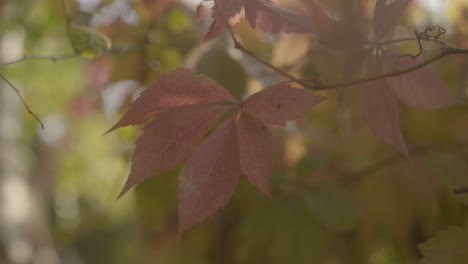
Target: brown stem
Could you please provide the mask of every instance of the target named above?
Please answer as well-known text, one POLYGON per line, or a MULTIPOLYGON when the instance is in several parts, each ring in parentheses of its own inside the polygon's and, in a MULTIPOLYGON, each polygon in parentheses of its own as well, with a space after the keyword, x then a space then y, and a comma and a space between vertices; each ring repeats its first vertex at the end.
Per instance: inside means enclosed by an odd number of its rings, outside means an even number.
POLYGON ((1 74, 0 73, 0 78, 10 87, 13 89, 13 90, 18 96, 25 108, 27 109, 28 113, 29 114, 33 116, 39 123, 42 129, 46 128, 44 126, 44 125, 40 119, 31 109, 25 101, 23 97, 17 88, 7 79, 1 74))
MULTIPOLYGON (((388 73, 381 75, 363 78, 348 82, 344 82, 332 84, 322 84, 319 82, 315 82, 311 84, 303 81, 286 72, 272 64, 259 57, 254 53, 248 49, 239 41, 230 25, 221 5, 219 0, 214 0, 215 6, 220 13, 223 19, 223 22, 230 36, 234 43, 235 48, 250 56, 259 62, 278 73, 295 82, 309 89, 317 91, 322 90, 338 88, 360 84, 368 82, 387 78, 397 76, 416 70, 434 62, 450 54, 468 54, 468 49, 458 48, 452 47, 446 44, 436 40, 427 40, 435 42, 439 44, 444 45, 440 54, 420 64, 401 70, 388 73)), ((379 45, 386 45, 404 41, 414 40, 417 38, 407 38, 403 39, 379 43, 379 45)))
POLYGON ((215 8, 219 11, 223 19, 223 22, 230 36, 234 43, 234 48, 239 50, 248 55, 267 67, 293 81, 309 89, 314 89, 314 85, 311 85, 299 79, 277 67, 274 65, 259 57, 254 53, 245 47, 239 40, 236 36, 223 10, 219 0, 214 0, 215 4, 215 8))
POLYGON ((317 86, 315 86, 311 89, 316 90, 321 90, 338 88, 360 84, 387 78, 401 75, 419 69, 436 61, 448 55, 453 54, 468 54, 468 49, 453 48, 449 46, 445 46, 442 50, 440 54, 428 60, 421 63, 405 69, 384 74, 376 76, 368 77, 363 78, 352 81, 332 84, 324 84, 317 86))
POLYGON ((468 193, 468 186, 466 186, 462 187, 454 188, 453 191, 455 194, 464 194, 468 193))
MULTIPOLYGON (((346 181, 351 181, 365 177, 376 173, 381 170, 385 169, 408 160, 404 156, 398 153, 393 155, 389 157, 376 162, 367 167, 363 168, 359 170, 346 175, 342 179, 346 181)), ((440 150, 436 145, 430 144, 432 145, 423 145, 417 146, 411 149, 412 156, 423 156, 440 150)), ((454 147, 463 148, 463 149, 468 147, 468 141, 457 141, 453 143, 454 147)), ((468 187, 464 187, 456 188, 453 190, 455 193, 459 193, 468 192, 468 187)))

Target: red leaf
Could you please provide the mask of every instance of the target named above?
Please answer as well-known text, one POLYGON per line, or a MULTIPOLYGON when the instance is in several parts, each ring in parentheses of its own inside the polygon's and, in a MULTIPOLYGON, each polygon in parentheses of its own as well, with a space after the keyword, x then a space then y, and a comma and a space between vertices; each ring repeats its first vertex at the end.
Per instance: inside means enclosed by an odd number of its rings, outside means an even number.
POLYGON ((378 0, 375 7, 374 14, 373 25, 374 23, 374 31, 377 39, 381 39, 383 36, 391 31, 403 13, 408 5, 412 0, 378 0))
POLYGON ((368 42, 367 38, 361 31, 360 26, 361 22, 359 18, 364 16, 362 14, 353 12, 344 17, 335 14, 325 5, 320 2, 310 1, 309 2, 312 14, 312 21, 317 29, 319 37, 319 41, 323 44, 331 48, 338 49, 349 49, 362 48, 363 45, 368 42), (340 19, 336 18, 340 16, 340 19))
POLYGON ((181 173, 178 191, 179 203, 178 214, 179 212, 179 235, 184 230, 212 215, 226 204, 236 188, 241 172, 240 168, 238 144, 236 130, 235 116, 232 116, 226 121, 205 140, 193 153, 187 161, 185 166, 181 173))
MULTIPOLYGON (((379 80, 377 81, 370 82, 364 86, 363 92, 364 100, 364 109, 370 127, 376 136, 382 139, 393 146, 405 155, 409 160, 409 153, 405 142, 401 133, 399 112, 398 105, 391 91, 386 80, 379 80)), ((369 73, 373 75, 381 74, 380 66, 376 58, 370 58, 369 69, 369 73)))
POLYGON ((324 100, 325 97, 313 94, 303 89, 294 88, 286 84, 281 84, 279 85, 269 86, 259 92, 252 95, 245 100, 242 105, 243 110, 259 118, 267 124, 278 125, 283 125, 286 121, 298 119, 305 111, 324 100))
MULTIPOLYGON (((429 65, 427 65, 417 70, 395 77, 389 78, 390 84, 400 99, 412 107, 423 109, 437 109, 451 105, 461 103, 451 95, 446 88, 443 81, 440 77, 439 73, 429 65)), ((414 60, 409 57, 401 57, 398 61, 395 70, 401 70, 409 68, 424 62, 418 58, 414 60)), ((395 61, 400 54, 393 52, 385 52, 384 61, 385 70, 391 73, 395 61)))
POLYGON ((129 177, 119 196, 120 197, 128 191, 131 187, 145 179, 164 172, 175 167, 186 160, 189 155, 207 132, 212 127, 222 114, 229 107, 215 104, 202 104, 196 105, 178 107, 164 112, 156 116, 154 120, 144 128, 144 132, 137 142, 133 157, 131 172, 129 177))
POLYGON ((198 75, 187 69, 178 69, 175 71, 161 75, 153 85, 142 92, 140 96, 130 107, 118 123, 111 128, 108 132, 120 127, 142 123, 152 117, 159 113, 174 107, 211 102, 228 101, 236 101, 228 91, 213 80, 203 75, 198 75))
POLYGON ((204 13, 205 9, 205 7, 202 2, 200 3, 196 6, 196 16, 197 22, 200 22, 204 13))
POLYGON ((296 12, 279 6, 271 2, 271 0, 244 0, 245 15, 250 24, 253 28, 257 27, 264 32, 270 32, 277 33, 281 32, 286 33, 315 33, 316 31, 310 22, 308 18, 296 12))
MULTIPOLYGON (((218 0, 225 16, 231 24, 237 23, 240 19, 240 14, 243 5, 241 0, 218 0)), ((213 21, 205 37, 205 42, 215 38, 220 35, 223 34, 226 29, 223 19, 223 14, 219 12, 218 7, 217 9, 215 5, 212 9, 212 15, 213 21)))
POLYGON ((239 146, 241 170, 251 182, 253 184, 262 192, 269 197, 271 197, 270 186, 269 180, 270 180, 272 160, 272 148, 271 135, 269 132, 267 127, 259 120, 246 113, 242 113, 237 123, 237 127, 239 146))

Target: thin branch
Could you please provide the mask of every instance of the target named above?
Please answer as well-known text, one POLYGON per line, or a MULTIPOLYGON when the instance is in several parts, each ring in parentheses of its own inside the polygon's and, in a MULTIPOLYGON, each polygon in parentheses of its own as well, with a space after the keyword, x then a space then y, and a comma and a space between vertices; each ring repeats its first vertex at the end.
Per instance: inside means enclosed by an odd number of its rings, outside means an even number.
MULTIPOLYGON (((78 58, 80 57, 80 54, 67 54, 69 55, 53 56, 25 56, 19 59, 4 63, 0 64, 0 68, 20 63, 25 61, 36 60, 46 60, 50 61, 55 62, 63 60, 78 58)), ((129 46, 121 47, 112 49, 105 52, 104 52, 95 58, 98 58, 107 55, 116 55, 134 50, 140 49, 141 47, 145 45, 131 45, 129 46)))
POLYGON ((239 50, 248 55, 267 67, 293 81, 309 89, 314 89, 314 85, 311 85, 299 79, 277 67, 274 65, 259 57, 254 53, 245 47, 239 40, 236 36, 223 10, 219 0, 214 0, 215 4, 215 8, 219 11, 223 19, 223 22, 230 36, 234 43, 234 48, 239 50))
MULTIPOLYGON (((439 41, 437 38, 428 38, 427 41, 431 41, 443 45, 441 53, 434 57, 417 65, 401 70, 388 73, 381 75, 363 78, 352 81, 330 84, 322 84, 318 81, 314 81, 313 83, 307 83, 300 79, 295 77, 270 63, 264 60, 248 49, 238 40, 223 10, 219 0, 214 0, 215 6, 220 13, 223 19, 223 22, 230 36, 234 43, 235 48, 250 56, 259 62, 278 73, 295 82, 309 89, 317 91, 321 90, 332 89, 355 85, 373 81, 401 75, 419 69, 436 61, 450 54, 468 54, 468 49, 458 48, 453 47, 444 42, 439 41)), ((417 40, 417 38, 407 38, 403 39, 390 41, 378 44, 381 46, 391 44, 402 41, 417 40)))
POLYGON ((468 193, 468 186, 466 186, 462 187, 454 188, 453 191, 455 194, 464 194, 468 193))
POLYGON ((10 66, 11 65, 26 61, 33 60, 48 60, 54 62, 61 60, 76 58, 80 56, 79 54, 67 54, 69 55, 55 56, 24 56, 23 58, 8 62, 1 64, 0 63, 0 67, 10 66))
MULTIPOLYGON (((350 181, 371 175, 379 171, 390 167, 399 163, 407 160, 402 154, 396 154, 372 164, 369 166, 350 174, 346 175, 342 180, 350 181)), ((434 145, 422 145, 412 149, 411 152, 413 156, 420 156, 428 154, 432 152, 438 151, 434 145)), ((457 187, 452 189, 454 194, 463 194, 468 193, 468 186, 463 186, 461 187, 457 187)), ((468 147, 468 142, 464 141, 454 142, 454 145, 459 148, 464 148, 468 147)))
POLYGON ((28 112, 28 114, 32 115, 39 123, 42 129, 45 129, 45 127, 41 120, 40 119, 31 109, 25 101, 23 97, 17 88, 7 79, 1 74, 0 73, 0 77, 10 88, 14 89, 13 90, 17 95, 28 112))
POLYGON ((67 24, 68 25, 72 24, 71 23, 71 17, 69 11, 68 5, 67 4, 67 0, 61 0, 62 5, 65 17, 67 24))
POLYGON ((468 54, 468 49, 464 49, 456 48, 450 46, 446 46, 442 48, 441 53, 430 59, 421 63, 405 69, 384 74, 376 76, 368 77, 363 78, 352 81, 332 84, 326 84, 318 85, 311 88, 314 90, 322 90, 339 88, 349 86, 360 84, 387 78, 401 75, 419 69, 436 61, 448 55, 455 54, 468 54))

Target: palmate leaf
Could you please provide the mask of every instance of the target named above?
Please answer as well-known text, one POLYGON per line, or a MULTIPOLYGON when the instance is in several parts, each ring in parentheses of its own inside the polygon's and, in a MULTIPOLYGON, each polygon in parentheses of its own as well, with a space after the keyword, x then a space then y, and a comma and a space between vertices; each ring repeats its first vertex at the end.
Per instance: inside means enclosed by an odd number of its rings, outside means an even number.
POLYGON ((94 58, 101 55, 105 52, 111 50, 111 43, 110 39, 106 36, 89 27, 73 24, 69 24, 69 38, 73 48, 76 53, 83 57, 88 58, 94 58))
MULTIPOLYGON (((220 5, 224 12, 224 16, 228 19, 230 23, 236 23, 239 21, 242 8, 245 10, 246 19, 253 28, 257 28, 265 32, 280 33, 308 33, 316 36, 316 30, 310 22, 308 18, 299 13, 277 5, 270 0, 219 0, 220 5)), ((225 32, 225 26, 223 20, 223 16, 216 7, 213 7, 212 18, 213 16, 213 21, 205 38, 205 40, 210 40, 215 38, 225 32)), ((197 10, 201 9, 200 4, 197 10)))
POLYGON ((136 184, 149 177, 158 175, 186 161, 186 163, 180 174, 178 191, 179 203, 179 233, 202 221, 227 204, 236 187, 241 175, 245 175, 264 195, 270 196, 271 153, 272 147, 267 125, 272 124, 283 124, 287 121, 299 118, 301 114, 322 101, 324 97, 313 94, 303 89, 294 88, 284 84, 270 86, 238 103, 224 88, 206 76, 195 74, 183 68, 163 75, 134 102, 119 122, 111 129, 152 120, 144 129, 144 133, 138 140, 132 163, 131 173, 122 191, 120 196, 136 184), (218 119, 229 109, 235 109, 234 113, 229 117, 202 142, 196 146, 218 119))
POLYGON ((413 0, 378 0, 375 7, 374 13, 374 17, 373 22, 374 32, 378 39, 380 39, 391 31, 407 7, 413 0))

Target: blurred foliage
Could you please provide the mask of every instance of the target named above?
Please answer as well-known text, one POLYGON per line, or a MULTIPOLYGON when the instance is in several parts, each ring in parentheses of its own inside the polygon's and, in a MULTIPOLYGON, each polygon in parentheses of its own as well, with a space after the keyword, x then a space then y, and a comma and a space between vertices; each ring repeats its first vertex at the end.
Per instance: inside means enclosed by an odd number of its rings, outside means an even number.
MULTIPOLYGON (((225 36, 205 44, 202 40, 211 20, 208 14, 200 24, 196 22, 194 5, 175 0, 141 0, 69 1, 72 22, 78 23, 70 34, 61 3, 57 0, 30 1, 20 0, 0 0, 0 61, 4 63, 28 56, 56 56, 73 55, 75 51, 82 55, 56 61, 33 59, 1 68, 1 72, 22 91, 28 104, 44 121, 46 129, 42 131, 34 119, 23 110, 20 145, 26 149, 23 163, 28 164, 30 182, 41 182, 46 188, 33 187, 45 197, 43 216, 55 251, 61 263, 257 263, 391 264, 412 263, 451 264, 466 263, 468 194, 454 195, 451 188, 468 185, 468 108, 463 105, 432 112, 403 108, 401 115, 404 134, 412 149, 413 160, 409 161, 375 138, 359 117, 359 109, 345 117, 351 122, 335 125, 335 107, 340 101, 336 91, 325 92, 330 98, 301 120, 273 130, 275 158, 272 180, 273 199, 269 200, 243 180, 233 200, 216 216, 184 233, 180 240, 177 235, 176 189, 178 168, 145 181, 121 199, 115 200, 128 174, 135 139, 140 132, 140 128, 130 127, 103 136, 130 102, 160 74, 181 67, 191 68, 215 79, 239 99, 263 86, 281 81, 279 77, 245 55, 233 50, 230 40, 225 36), (351 125, 351 137, 341 137, 337 127, 351 125), (115 49, 131 47, 127 51, 104 55, 110 42, 115 49), (85 2, 97 2, 90 8, 85 2)), ((299 35, 270 35, 253 30, 243 20, 235 29, 247 47, 300 78, 318 77, 328 80, 339 78, 343 60, 340 55, 319 45, 315 40, 299 35)), ((449 32, 444 40, 456 46, 468 48, 468 1, 451 0, 447 5, 443 20, 449 32)), ((468 62, 466 57, 453 56, 435 64, 453 94, 462 99, 468 98, 468 62)), ((422 0, 411 6, 404 19, 408 28, 398 29, 394 37, 407 37, 409 33, 435 21, 434 12, 424 8, 422 0)), ((301 1, 274 1, 300 10, 301 1)), ((413 45, 400 45, 401 51, 414 51, 413 45)), ((336 8, 348 1, 328 1, 336 8)), ((369 1, 369 12, 375 1, 369 1)))

